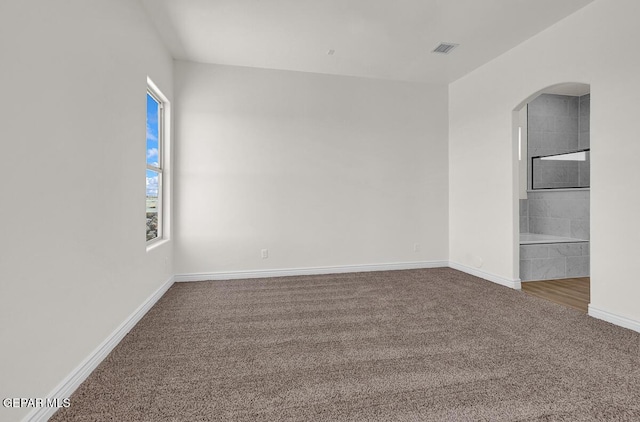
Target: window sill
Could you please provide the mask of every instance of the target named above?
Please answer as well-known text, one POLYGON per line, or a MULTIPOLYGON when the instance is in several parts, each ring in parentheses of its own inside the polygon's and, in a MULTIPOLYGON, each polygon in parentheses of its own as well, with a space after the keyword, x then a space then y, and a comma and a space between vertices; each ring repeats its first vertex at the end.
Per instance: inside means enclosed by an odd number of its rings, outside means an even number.
POLYGON ((148 252, 164 245, 170 242, 170 239, 164 238, 160 238, 162 239, 156 239, 147 243, 146 250, 148 252))

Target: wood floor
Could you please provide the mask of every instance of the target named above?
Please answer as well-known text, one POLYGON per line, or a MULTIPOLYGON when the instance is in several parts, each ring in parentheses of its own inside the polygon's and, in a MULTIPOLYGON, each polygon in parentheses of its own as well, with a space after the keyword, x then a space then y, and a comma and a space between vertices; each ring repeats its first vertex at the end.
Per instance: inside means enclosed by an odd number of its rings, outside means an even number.
POLYGON ((588 312, 588 305, 590 301, 590 277, 583 277, 581 278, 575 278, 556 280, 552 280, 525 282, 521 282, 522 290, 531 295, 541 298, 585 312, 588 312))

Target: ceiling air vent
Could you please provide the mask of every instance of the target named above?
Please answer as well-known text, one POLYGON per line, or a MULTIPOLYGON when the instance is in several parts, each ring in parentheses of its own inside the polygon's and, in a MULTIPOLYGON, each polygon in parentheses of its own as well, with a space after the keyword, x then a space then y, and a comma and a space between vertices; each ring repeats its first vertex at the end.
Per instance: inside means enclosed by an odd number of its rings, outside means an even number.
POLYGON ((447 54, 452 50, 460 44, 450 43, 445 43, 443 42, 438 45, 432 52, 437 53, 447 54))

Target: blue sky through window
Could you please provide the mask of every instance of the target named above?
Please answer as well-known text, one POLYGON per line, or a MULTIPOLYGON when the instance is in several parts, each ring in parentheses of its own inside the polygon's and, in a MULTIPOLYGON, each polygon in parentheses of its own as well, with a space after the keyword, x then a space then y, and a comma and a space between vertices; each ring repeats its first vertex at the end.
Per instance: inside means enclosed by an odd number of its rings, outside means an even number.
POLYGON ((146 170, 146 197, 158 197, 158 172, 150 170, 146 170))
MULTIPOLYGON (((159 110, 159 103, 149 94, 147 94, 147 107, 146 130, 146 161, 148 165, 154 166, 158 166, 159 160, 158 138, 159 132, 159 124, 158 120, 159 110)), ((158 172, 147 170, 146 173, 146 196, 158 197, 158 172)))

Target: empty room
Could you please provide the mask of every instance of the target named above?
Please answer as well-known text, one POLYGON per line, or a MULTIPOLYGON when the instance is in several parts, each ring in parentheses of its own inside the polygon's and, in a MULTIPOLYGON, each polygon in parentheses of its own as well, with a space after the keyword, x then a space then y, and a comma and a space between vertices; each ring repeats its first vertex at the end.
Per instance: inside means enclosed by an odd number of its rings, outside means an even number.
POLYGON ((633 0, 270 0, 0 0, 1 179, 0 198, 0 421, 527 421, 640 420, 640 197, 638 117, 640 113, 640 2, 633 0))

